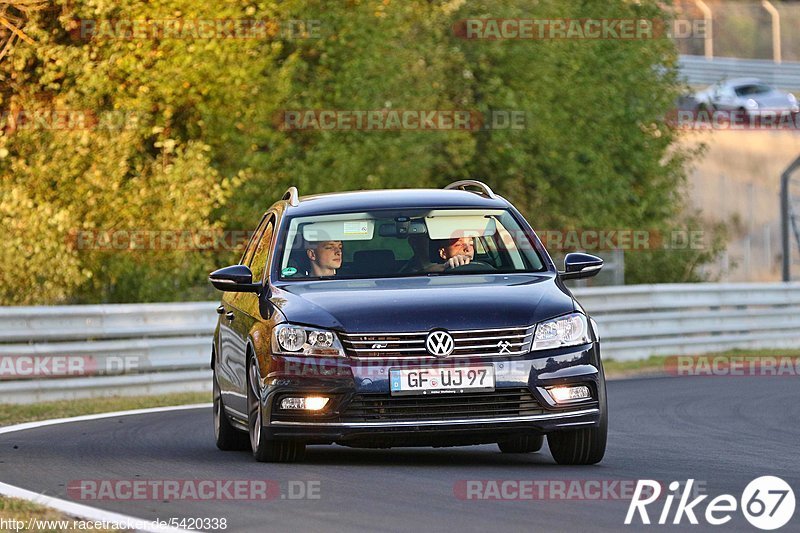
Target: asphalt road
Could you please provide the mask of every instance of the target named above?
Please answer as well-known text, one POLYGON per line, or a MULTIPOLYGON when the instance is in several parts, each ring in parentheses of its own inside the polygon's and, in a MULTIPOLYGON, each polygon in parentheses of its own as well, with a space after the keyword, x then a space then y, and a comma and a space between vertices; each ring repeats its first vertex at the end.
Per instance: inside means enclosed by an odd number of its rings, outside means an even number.
MULTIPOLYGON (((609 446, 603 463, 589 467, 562 467, 555 464, 546 447, 537 454, 501 455, 494 446, 360 450, 336 446, 311 447, 303 464, 256 464, 248 452, 220 452, 214 447, 210 408, 141 415, 59 425, 0 436, 0 480, 26 489, 146 519, 178 517, 226 517, 231 531, 621 531, 725 530, 756 531, 738 510, 726 526, 688 526, 645 526, 637 519, 632 526, 622 525, 630 499, 602 499, 560 499, 509 501, 464 499, 457 496, 467 480, 548 480, 544 487, 553 488, 556 481, 595 480, 618 480, 629 485, 644 477, 665 482, 695 479, 711 497, 728 492, 738 499, 747 483, 758 476, 778 475, 790 484, 800 500, 800 389, 795 377, 695 377, 628 380, 609 382, 610 420, 609 446), (104 480, 267 479, 280 483, 282 495, 267 501, 217 500, 210 501, 162 500, 109 501, 76 500, 66 493, 68 483, 87 479, 104 480), (290 499, 290 487, 318 487, 319 499, 290 499)), ((800 531, 799 509, 791 522, 779 531, 800 531)), ((657 521, 663 500, 649 514, 657 521)), ((477 494, 491 494, 486 484, 477 494)), ((702 515, 709 498, 698 507, 702 515)))

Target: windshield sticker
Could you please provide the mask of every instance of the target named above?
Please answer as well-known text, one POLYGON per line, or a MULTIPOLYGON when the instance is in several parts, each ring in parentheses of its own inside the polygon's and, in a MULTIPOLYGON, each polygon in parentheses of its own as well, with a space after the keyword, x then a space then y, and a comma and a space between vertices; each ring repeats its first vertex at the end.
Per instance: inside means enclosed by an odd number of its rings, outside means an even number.
POLYGON ((367 235, 369 232, 369 221, 344 221, 343 234, 346 235, 367 235))
POLYGON ((296 274, 297 273, 297 269, 293 267, 287 267, 282 269, 281 274, 284 276, 292 276, 296 274))

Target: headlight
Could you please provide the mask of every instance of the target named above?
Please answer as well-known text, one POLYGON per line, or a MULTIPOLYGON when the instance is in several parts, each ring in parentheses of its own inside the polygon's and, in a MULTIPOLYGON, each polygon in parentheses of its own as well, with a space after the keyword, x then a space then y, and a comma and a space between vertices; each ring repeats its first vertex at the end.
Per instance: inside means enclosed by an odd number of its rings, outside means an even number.
POLYGON ((790 93, 788 93, 787 96, 788 99, 791 104, 795 104, 797 103, 797 99, 794 94, 790 93))
POLYGON ((752 99, 748 99, 745 104, 747 108, 754 109, 758 109, 759 105, 756 100, 752 99))
POLYGON ((586 316, 580 313, 574 313, 569 315, 564 316, 537 324, 531 350, 538 350, 585 344, 590 341, 586 316))
POLYGON ((285 355, 303 355, 331 357, 336 356, 344 357, 345 355, 342 345, 334 332, 316 328, 286 324, 280 324, 273 330, 273 340, 274 352, 285 355))

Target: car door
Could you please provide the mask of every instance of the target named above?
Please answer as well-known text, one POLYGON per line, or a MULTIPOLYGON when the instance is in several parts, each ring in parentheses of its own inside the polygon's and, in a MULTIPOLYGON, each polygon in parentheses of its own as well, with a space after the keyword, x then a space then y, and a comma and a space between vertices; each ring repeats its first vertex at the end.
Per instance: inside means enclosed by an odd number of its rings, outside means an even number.
POLYGON ((717 109, 727 111, 732 111, 738 109, 738 100, 734 88, 728 85, 721 87, 716 105, 717 109))
MULTIPOLYGON (((236 328, 237 300, 243 293, 225 292, 223 294, 220 312, 216 371, 224 406, 236 415, 242 418, 247 412, 241 409, 242 386, 239 367, 242 354, 245 348, 242 344, 242 339, 236 328)), ((239 263, 250 266, 261 237, 268 222, 269 217, 265 215, 260 222, 252 236, 239 263)))
MULTIPOLYGON (((231 306, 232 318, 229 322, 232 335, 236 337, 232 345, 236 347, 231 352, 231 359, 229 363, 235 392, 232 396, 229 405, 243 414, 247 413, 246 406, 246 371, 246 351, 249 335, 256 321, 261 319, 259 309, 259 294, 249 293, 235 293, 231 306)), ((263 282, 265 275, 265 271, 271 251, 275 225, 275 213, 268 213, 265 219, 252 254, 247 263, 253 274, 253 282, 263 282)))

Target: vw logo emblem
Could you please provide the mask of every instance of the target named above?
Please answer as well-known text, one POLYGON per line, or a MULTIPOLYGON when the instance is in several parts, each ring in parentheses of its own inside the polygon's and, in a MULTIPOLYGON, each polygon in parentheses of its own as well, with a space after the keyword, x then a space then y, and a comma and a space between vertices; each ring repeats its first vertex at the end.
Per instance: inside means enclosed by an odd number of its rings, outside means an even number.
POLYGON ((451 335, 447 331, 441 330, 437 330, 429 333, 426 339, 426 348, 430 354, 440 357, 444 357, 450 355, 454 349, 454 341, 451 335))

